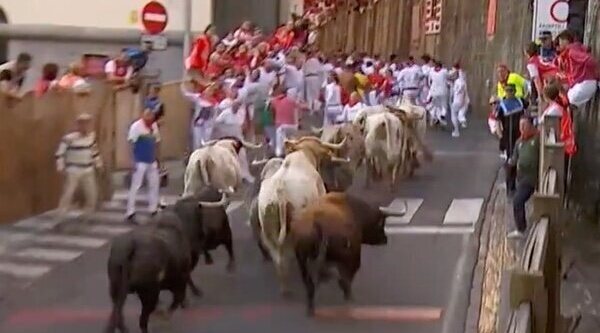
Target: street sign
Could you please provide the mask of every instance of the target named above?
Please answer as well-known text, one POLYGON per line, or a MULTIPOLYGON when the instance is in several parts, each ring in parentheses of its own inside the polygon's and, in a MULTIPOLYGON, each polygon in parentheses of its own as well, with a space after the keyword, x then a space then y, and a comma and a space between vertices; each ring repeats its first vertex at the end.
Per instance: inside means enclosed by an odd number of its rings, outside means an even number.
POLYGON ((143 8, 141 12, 141 20, 143 25, 145 29, 148 34, 155 35, 159 34, 164 31, 167 25, 168 21, 168 16, 166 8, 160 3, 156 1, 151 1, 146 4, 143 8))
POLYGON ((550 31, 554 37, 567 28, 567 23, 569 12, 569 0, 535 0, 534 15, 534 22, 532 29, 532 40, 537 40, 541 31, 550 31))
POLYGON ((157 35, 143 34, 141 37, 140 42, 143 49, 146 44, 151 44, 151 50, 154 51, 159 51, 166 50, 168 45, 168 39, 166 36, 162 35, 157 35))

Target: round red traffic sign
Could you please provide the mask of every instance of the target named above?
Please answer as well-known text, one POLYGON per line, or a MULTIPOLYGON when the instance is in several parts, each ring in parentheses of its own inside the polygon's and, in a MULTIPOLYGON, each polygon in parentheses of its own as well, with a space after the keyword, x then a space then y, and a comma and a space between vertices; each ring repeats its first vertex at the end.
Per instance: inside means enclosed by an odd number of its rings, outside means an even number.
POLYGON ((148 34, 159 34, 164 31, 167 25, 168 21, 168 16, 166 8, 160 3, 156 1, 151 1, 146 4, 143 8, 141 14, 141 20, 144 27, 148 34))
POLYGON ((558 23, 566 23, 568 19, 569 11, 569 5, 568 1, 564 0, 556 0, 551 6, 550 10, 550 14, 553 20, 558 23))

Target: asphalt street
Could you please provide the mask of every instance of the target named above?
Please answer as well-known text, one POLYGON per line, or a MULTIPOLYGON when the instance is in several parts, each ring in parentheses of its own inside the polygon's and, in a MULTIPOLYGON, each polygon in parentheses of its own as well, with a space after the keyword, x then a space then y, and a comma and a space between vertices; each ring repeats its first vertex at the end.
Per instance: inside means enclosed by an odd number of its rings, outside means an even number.
MULTIPOLYGON (((405 179, 391 194, 384 183, 365 189, 363 176, 359 175, 350 191, 377 205, 386 205, 398 198, 408 201, 408 215, 401 219, 389 220, 387 229, 390 240, 386 247, 364 247, 361 269, 353 285, 355 302, 346 305, 336 284, 322 285, 318 291, 317 310, 322 314, 311 320, 305 316, 303 291, 298 274, 294 274, 294 295, 290 300, 281 299, 272 266, 262 260, 247 224, 247 208, 239 203, 232 205, 229 211, 235 238, 236 271, 230 274, 225 271, 226 258, 224 249, 217 249, 214 266, 201 264, 194 273, 194 278, 204 291, 204 298, 192 299, 190 308, 176 313, 168 322, 155 317, 151 321, 152 332, 195 332, 218 333, 277 332, 298 333, 310 332, 445 333, 461 333, 465 319, 475 255, 474 236, 500 163, 494 139, 487 132, 484 122, 474 122, 459 139, 453 139, 447 131, 428 130, 428 141, 434 152, 434 161, 422 167, 412 179, 405 179)), ((96 221, 70 230, 37 230, 47 241, 36 246, 36 236, 24 241, 27 247, 0 246, 0 295, 0 333, 101 332, 108 317, 110 306, 107 288, 106 265, 110 235, 128 231, 119 219, 100 218, 96 221), (104 243, 91 246, 83 241, 61 244, 60 239, 68 240, 80 235, 96 235, 103 230, 107 236, 104 243), (30 263, 34 267, 52 267, 45 271, 16 269, 30 263), (45 259, 60 259, 60 265, 44 266, 45 259), (37 248, 40 253, 56 253, 55 257, 41 255, 24 249, 37 248), (45 245, 56 252, 42 252, 45 245), (70 251, 79 255, 65 259, 70 251), (59 233, 63 238, 47 237, 59 233), (59 253, 58 247, 70 249, 59 253), (14 251, 22 251, 16 257, 14 251)), ((138 299, 130 295, 126 308, 126 321, 132 332, 137 332, 138 299)), ((0 229, 0 245, 18 233, 12 226, 0 229)), ((26 239, 27 227, 25 223, 21 228, 21 238, 26 239)), ((161 303, 164 308, 171 297, 164 294, 161 303)))

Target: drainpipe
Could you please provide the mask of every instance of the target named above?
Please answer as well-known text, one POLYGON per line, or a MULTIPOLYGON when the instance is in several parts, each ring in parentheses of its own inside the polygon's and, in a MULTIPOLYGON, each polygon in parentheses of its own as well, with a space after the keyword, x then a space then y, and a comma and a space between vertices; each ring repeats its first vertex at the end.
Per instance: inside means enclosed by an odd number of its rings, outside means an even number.
POLYGON ((192 6, 192 0, 181 0, 184 1, 184 23, 183 46, 183 53, 184 59, 189 55, 191 47, 191 41, 192 37, 191 30, 192 6))

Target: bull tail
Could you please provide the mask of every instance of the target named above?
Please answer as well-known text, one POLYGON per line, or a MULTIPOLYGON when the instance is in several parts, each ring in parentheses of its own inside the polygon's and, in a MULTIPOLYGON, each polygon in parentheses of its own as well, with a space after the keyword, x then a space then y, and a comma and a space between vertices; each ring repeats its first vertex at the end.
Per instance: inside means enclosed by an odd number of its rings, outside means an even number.
POLYGON ((209 155, 204 162, 205 163, 200 163, 200 170, 203 183, 206 186, 210 186, 210 175, 209 170, 211 170, 214 165, 214 163, 211 157, 209 155))
MULTIPOLYGON (((288 230, 288 225, 287 220, 288 216, 287 207, 287 198, 285 194, 285 190, 284 185, 282 182, 285 177, 281 176, 278 181, 276 191, 278 199, 278 210, 280 225, 280 230, 278 238, 278 244, 283 244, 287 235, 288 230)), ((284 174, 288 170, 289 166, 289 161, 286 161, 282 166, 284 174)))
POLYGON ((108 268, 110 285, 110 295, 113 305, 113 307, 107 331, 114 331, 117 327, 122 331, 124 327, 123 308, 129 292, 130 287, 131 265, 135 251, 135 243, 133 239, 128 239, 123 245, 123 246, 116 249, 112 249, 110 255, 108 268))
POLYGON ((322 279, 327 279, 328 275, 326 271, 326 259, 327 251, 329 244, 329 240, 327 236, 324 232, 321 225, 316 221, 315 225, 314 223, 316 238, 318 241, 316 251, 316 258, 314 264, 314 268, 313 277, 317 284, 317 286, 322 279))
MULTIPOLYGON (((385 117, 384 119, 386 128, 386 140, 387 150, 388 154, 392 152, 393 150, 392 144, 393 132, 391 126, 390 118, 389 117, 385 117)), ((388 159, 389 161, 389 156, 386 156, 388 159)))

